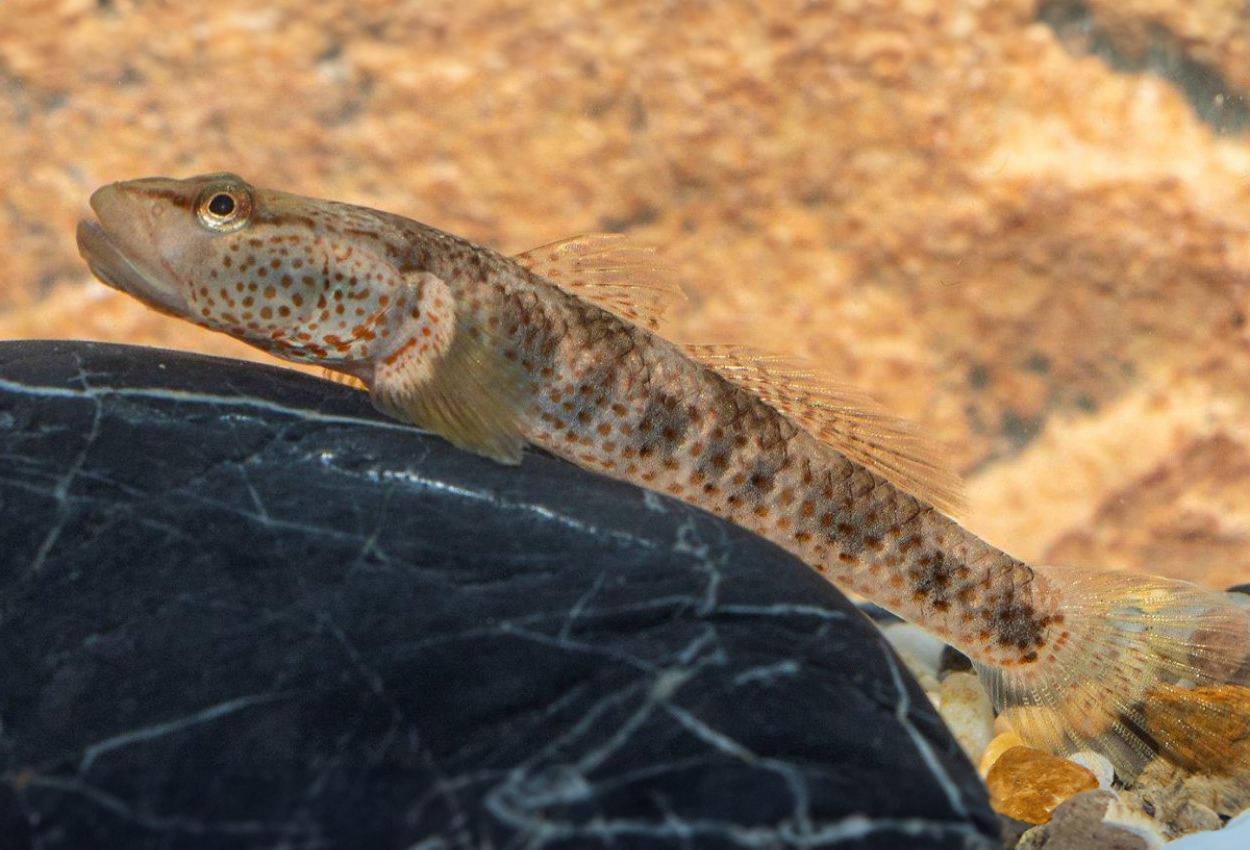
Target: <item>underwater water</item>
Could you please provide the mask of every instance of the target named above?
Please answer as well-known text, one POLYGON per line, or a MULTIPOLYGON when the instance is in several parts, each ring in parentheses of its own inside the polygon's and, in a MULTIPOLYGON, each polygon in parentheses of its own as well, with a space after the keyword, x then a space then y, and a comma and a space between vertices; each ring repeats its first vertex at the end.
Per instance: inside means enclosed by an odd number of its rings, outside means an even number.
POLYGON ((0 8, 0 222, 0 338, 66 337, 149 344, 263 360, 262 353, 157 314, 90 279, 72 239, 91 190, 114 179, 231 170, 255 184, 394 211, 512 254, 577 233, 613 231, 652 245, 688 296, 674 327, 681 340, 736 342, 804 357, 918 424, 967 480, 969 529, 1027 562, 1151 573, 1221 588, 1250 581, 1250 151, 1250 18, 1227 3, 882 0, 859 2, 705 3, 492 2, 216 3, 210 9, 156 2, 9 2, 0 8))

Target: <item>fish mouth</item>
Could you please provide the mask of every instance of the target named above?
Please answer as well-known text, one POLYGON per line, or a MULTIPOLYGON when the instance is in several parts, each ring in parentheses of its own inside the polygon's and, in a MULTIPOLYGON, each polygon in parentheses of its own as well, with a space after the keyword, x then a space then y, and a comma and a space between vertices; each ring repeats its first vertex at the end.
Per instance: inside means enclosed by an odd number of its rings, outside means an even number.
MULTIPOLYGON (((106 285, 135 297, 152 307, 166 313, 180 313, 185 305, 185 299, 177 287, 163 275, 146 266, 124 248, 139 235, 132 226, 124 234, 112 234, 102 223, 84 218, 77 224, 76 237, 79 252, 93 274, 106 285)), ((113 187, 106 187, 91 197, 91 205, 99 212, 99 196, 113 187)))
POLYGON ((97 222, 85 219, 78 223, 76 234, 79 253, 95 276, 111 287, 126 292, 131 292, 136 289, 147 288, 147 284, 143 275, 120 251, 97 222))

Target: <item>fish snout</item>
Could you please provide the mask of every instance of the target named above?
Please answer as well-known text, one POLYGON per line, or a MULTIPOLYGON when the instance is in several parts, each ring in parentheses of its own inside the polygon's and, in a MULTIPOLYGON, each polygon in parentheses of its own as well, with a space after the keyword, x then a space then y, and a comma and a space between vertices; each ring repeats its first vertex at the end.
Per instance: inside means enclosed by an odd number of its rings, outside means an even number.
POLYGON ((111 183, 96 189, 89 198, 89 204, 98 217, 108 215, 110 211, 115 209, 120 192, 118 183, 111 183))
POLYGON ((167 204, 149 194, 140 180, 106 185, 93 192, 88 201, 97 219, 80 221, 76 234, 79 251, 97 277, 108 285, 132 295, 159 309, 169 312, 182 311, 186 302, 180 283, 162 254, 159 235, 163 232, 162 220, 167 204))

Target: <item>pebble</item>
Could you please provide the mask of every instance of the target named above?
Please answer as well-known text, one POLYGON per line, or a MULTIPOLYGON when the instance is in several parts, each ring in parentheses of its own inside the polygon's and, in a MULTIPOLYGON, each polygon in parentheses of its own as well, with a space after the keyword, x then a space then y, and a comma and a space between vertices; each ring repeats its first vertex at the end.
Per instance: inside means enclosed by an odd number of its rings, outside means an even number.
POLYGON ((1017 850, 1131 850, 1153 850, 1161 844, 1161 837, 1150 838, 1116 824, 1104 821, 1105 814, 1118 802, 1113 792, 1100 789, 1091 789, 1075 795, 1055 808, 1051 820, 1028 831, 1015 846, 1017 850))
POLYGON ((936 679, 940 669, 941 660, 946 644, 929 633, 910 623, 899 622, 882 625, 881 631, 891 645, 918 677, 924 672, 936 679))
POLYGON ((1115 776, 1113 766, 1107 758, 1099 753, 1091 751, 1080 751, 1068 757, 1069 760, 1090 770, 1098 778, 1099 787, 1103 789, 1110 789, 1115 776))
POLYGON ((939 665, 939 676, 944 676, 952 672, 970 672, 974 670, 972 662, 968 656, 948 644, 943 650, 939 665))
POLYGON ((1181 834, 1217 830, 1223 826, 1223 822, 1218 814, 1207 806, 1189 799, 1179 806, 1171 819, 1171 825, 1176 833, 1181 834))
POLYGON ((1169 850, 1244 850, 1250 846, 1250 810, 1246 810, 1230 821, 1221 830, 1189 834, 1162 845, 1169 850))
POLYGON ((1103 819, 1104 823, 1126 830, 1145 839, 1147 847, 1151 850, 1164 844, 1167 839, 1158 821, 1126 802, 1117 795, 1107 808, 1103 819))
POLYGON ((979 761, 993 737, 993 712, 990 700, 976 675, 969 672, 951 672, 939 684, 939 712, 961 746, 974 764, 979 761))
POLYGON ((1098 781, 1094 774, 1086 768, 1054 755, 1018 745, 1006 751, 995 761, 986 776, 986 784, 991 794, 991 803, 995 810, 1019 820, 1040 824, 1050 820, 1052 812, 1062 803, 1082 791, 1098 788, 1098 781))
POLYGON ((1239 780, 1235 777, 1189 773, 1185 769, 1162 758, 1155 758, 1133 781, 1133 786, 1124 792, 1125 798, 1151 814, 1155 819, 1175 830, 1186 829, 1186 823, 1202 815, 1184 811, 1189 803, 1197 803, 1219 815, 1231 817, 1250 807, 1250 789, 1244 779, 1239 780))
POLYGON ((940 640, 910 623, 899 622, 878 623, 882 633, 908 669, 916 679, 935 708, 940 708, 942 700, 938 676, 944 645, 940 640))
POLYGON ((991 741, 981 756, 979 762, 979 771, 983 777, 987 775, 989 771, 1000 756, 1009 749, 1019 746, 1025 746, 1023 739, 1016 733, 1008 729, 995 736, 991 741))

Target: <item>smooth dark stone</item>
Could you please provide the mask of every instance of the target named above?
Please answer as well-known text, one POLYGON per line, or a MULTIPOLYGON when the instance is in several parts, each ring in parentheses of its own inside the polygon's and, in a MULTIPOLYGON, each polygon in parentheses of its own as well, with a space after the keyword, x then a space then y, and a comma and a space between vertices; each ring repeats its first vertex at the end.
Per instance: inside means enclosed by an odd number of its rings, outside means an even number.
POLYGON ((0 343, 0 841, 2 848, 679 848, 989 848, 998 844, 998 824, 973 769, 875 629, 834 588, 775 547, 702 512, 531 451, 518 469, 500 466, 374 414, 363 394, 292 371, 159 350, 84 343, 0 343))
POLYGON ((965 654, 951 646, 947 645, 943 649, 938 669, 939 680, 944 680, 947 675, 954 672, 972 672, 974 668, 971 659, 965 654))

